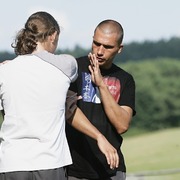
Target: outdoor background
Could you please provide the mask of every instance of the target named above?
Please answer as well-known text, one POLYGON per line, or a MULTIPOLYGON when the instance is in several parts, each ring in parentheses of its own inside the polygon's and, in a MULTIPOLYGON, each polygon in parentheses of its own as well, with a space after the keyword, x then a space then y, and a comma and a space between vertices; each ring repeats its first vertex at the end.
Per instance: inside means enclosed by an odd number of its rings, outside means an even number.
MULTIPOLYGON (((127 180, 180 180, 180 89, 180 13, 179 9, 180 5, 180 0, 150 0, 152 1, 138 0, 134 1, 130 0, 123 1, 119 0, 93 0, 89 1, 75 0, 58 0, 50 1, 46 0, 16 1, 7 0, 1 2, 0 19, 0 62, 9 59, 13 59, 15 56, 11 44, 18 30, 20 30, 29 16, 33 13, 40 10, 49 12, 57 19, 61 27, 60 41, 56 53, 68 53, 78 57, 87 54, 90 50, 92 39, 94 29, 99 22, 105 19, 114 19, 118 21, 123 25, 125 33, 123 44, 124 46, 122 53, 116 56, 114 63, 123 68, 133 75, 136 82, 136 107, 137 115, 133 118, 131 126, 128 132, 123 135, 124 139, 122 149, 125 156, 127 171, 127 180)), ((0 115, 0 122, 3 120, 0 115)))

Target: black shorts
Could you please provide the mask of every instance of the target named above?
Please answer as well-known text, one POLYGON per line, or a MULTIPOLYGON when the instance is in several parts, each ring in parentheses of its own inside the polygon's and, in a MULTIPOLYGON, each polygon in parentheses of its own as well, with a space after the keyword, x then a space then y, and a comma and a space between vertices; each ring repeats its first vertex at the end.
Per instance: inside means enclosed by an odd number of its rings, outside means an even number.
POLYGON ((54 169, 46 170, 28 171, 20 171, 12 172, 0 173, 0 180, 67 180, 66 173, 64 168, 58 168, 54 169))

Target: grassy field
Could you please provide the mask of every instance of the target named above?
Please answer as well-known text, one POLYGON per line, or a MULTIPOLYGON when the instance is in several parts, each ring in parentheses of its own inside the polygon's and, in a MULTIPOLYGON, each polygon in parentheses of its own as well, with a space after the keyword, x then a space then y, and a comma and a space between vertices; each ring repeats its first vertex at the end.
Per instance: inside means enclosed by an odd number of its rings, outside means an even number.
POLYGON ((124 140, 122 150, 125 156, 126 163, 127 169, 127 174, 131 175, 132 174, 146 174, 146 177, 142 178, 141 176, 141 180, 176 180, 180 179, 180 128, 173 128, 175 129, 170 129, 153 132, 140 135, 132 136, 128 136, 124 135, 124 140), (175 173, 171 173, 171 169, 177 172, 175 173), (166 173, 170 170, 169 175, 164 173, 166 173))

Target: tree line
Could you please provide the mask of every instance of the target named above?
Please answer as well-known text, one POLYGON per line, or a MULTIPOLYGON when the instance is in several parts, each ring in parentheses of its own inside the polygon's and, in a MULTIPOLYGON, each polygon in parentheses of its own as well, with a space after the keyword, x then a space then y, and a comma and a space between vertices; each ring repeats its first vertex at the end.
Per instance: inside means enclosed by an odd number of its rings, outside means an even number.
MULTIPOLYGON (((151 58, 152 59, 160 57, 172 58, 176 58, 176 59, 180 58, 180 38, 178 37, 173 37, 168 40, 163 39, 156 41, 154 41, 132 42, 127 44, 124 44, 123 51, 115 57, 115 63, 121 62, 136 61, 147 59, 151 58)), ((59 54, 63 54, 65 53, 73 55, 75 57, 79 57, 85 55, 86 55, 90 52, 90 48, 88 49, 82 48, 81 46, 77 45, 72 49, 57 49, 56 53, 59 54)), ((16 54, 6 51, 4 52, 0 52, 0 62, 1 62, 6 59, 12 59, 17 56, 14 55, 16 54)))
POLYGON ((157 58, 155 59, 148 59, 144 61, 126 63, 119 65, 132 74, 135 80, 136 84, 136 109, 137 113, 135 117, 133 118, 131 127, 139 129, 151 130, 155 130, 167 128, 172 127, 180 127, 180 78, 179 80, 180 74, 180 59, 166 58, 157 58))

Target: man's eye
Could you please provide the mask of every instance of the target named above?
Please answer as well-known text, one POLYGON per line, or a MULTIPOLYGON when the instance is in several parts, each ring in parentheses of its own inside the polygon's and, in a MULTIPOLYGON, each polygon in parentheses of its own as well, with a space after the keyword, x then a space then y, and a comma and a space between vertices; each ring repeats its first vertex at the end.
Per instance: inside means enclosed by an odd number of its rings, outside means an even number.
POLYGON ((101 44, 97 42, 94 41, 93 43, 97 46, 100 46, 101 44))
POLYGON ((107 49, 112 49, 113 47, 112 46, 108 46, 104 45, 104 48, 107 49))

